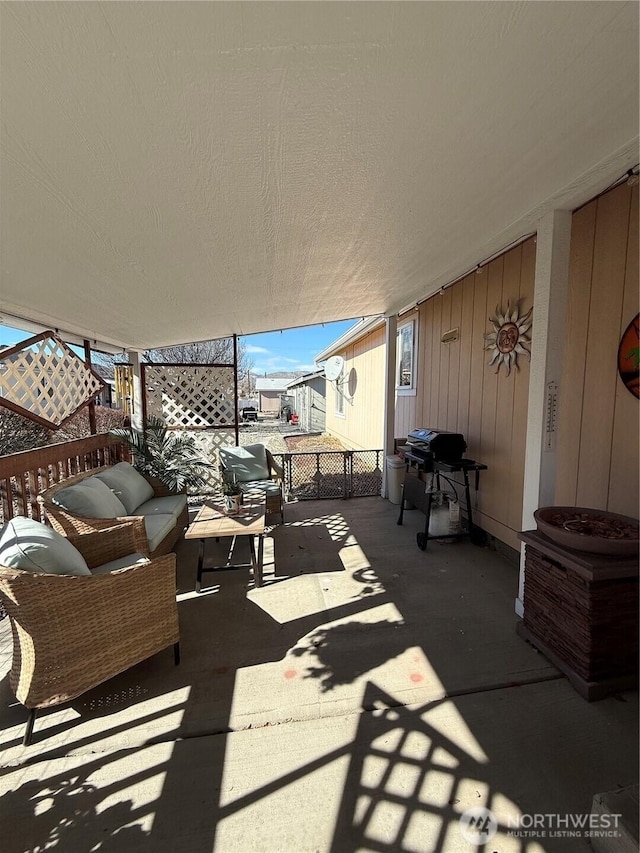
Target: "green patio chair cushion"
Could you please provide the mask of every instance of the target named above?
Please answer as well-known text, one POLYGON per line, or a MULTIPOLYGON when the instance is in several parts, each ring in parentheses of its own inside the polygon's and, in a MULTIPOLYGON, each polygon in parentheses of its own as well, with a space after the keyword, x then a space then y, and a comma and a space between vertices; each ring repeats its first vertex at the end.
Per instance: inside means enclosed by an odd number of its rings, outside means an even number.
POLYGON ((95 567, 91 570, 91 574, 104 574, 135 565, 149 563, 150 559, 146 556, 139 553, 133 553, 108 562, 102 565, 95 567))
POLYGON ((242 483, 241 488, 242 492, 260 491, 266 495, 277 495, 281 493, 281 488, 279 484, 274 482, 271 480, 260 480, 258 481, 251 481, 246 483, 242 483))
POLYGON ((9 568, 36 573, 67 575, 91 575, 83 556, 65 537, 38 521, 22 516, 16 516, 5 524, 0 531, 0 564, 9 568))
POLYGON ((177 520, 183 511, 188 497, 184 494, 166 496, 149 500, 137 507, 135 514, 144 516, 153 515, 171 514, 177 520))
POLYGON ((166 536, 176 525, 176 518, 171 514, 160 514, 156 515, 147 515, 144 517, 145 525, 150 551, 154 551, 166 536))
POLYGON ((244 447, 222 447, 219 451, 221 461, 226 470, 235 475, 237 481, 241 483, 266 479, 270 479, 270 472, 264 445, 258 444, 244 447))
POLYGON ((136 515, 139 506, 154 497, 154 490, 150 483, 128 462, 120 462, 107 470, 99 473, 94 476, 106 484, 118 498, 126 509, 126 515, 136 515))
POLYGON ((68 487, 57 492, 53 498, 54 503, 73 514, 90 518, 107 518, 124 517, 129 515, 124 505, 104 482, 92 476, 74 485, 68 487))

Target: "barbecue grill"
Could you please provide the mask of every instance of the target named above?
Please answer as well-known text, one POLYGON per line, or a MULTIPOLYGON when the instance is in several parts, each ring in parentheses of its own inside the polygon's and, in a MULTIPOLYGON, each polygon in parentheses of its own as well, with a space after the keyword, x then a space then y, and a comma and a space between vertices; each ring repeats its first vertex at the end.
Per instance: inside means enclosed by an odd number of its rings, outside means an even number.
POLYGON ((487 466, 472 459, 463 459, 467 446, 463 434, 429 428, 416 428, 408 434, 407 444, 399 448, 407 464, 407 471, 404 481, 398 524, 402 525, 405 502, 421 510, 426 515, 424 532, 418 533, 416 537, 419 549, 425 550, 429 539, 455 539, 468 535, 475 544, 485 544, 486 538, 484 531, 474 525, 469 474, 475 472, 475 492, 478 492, 480 471, 486 470, 487 466), (462 511, 462 527, 458 521, 450 532, 429 533, 431 516, 435 506, 441 505, 445 497, 455 503, 462 511), (409 467, 415 467, 419 472, 417 477, 409 472, 409 467), (423 481, 420 472, 432 475, 423 481), (462 480, 454 478, 455 474, 462 475, 462 480), (445 483, 448 487, 448 491, 442 491, 445 483))
POLYGON ((461 461, 466 450, 467 444, 462 434, 430 428, 416 428, 408 434, 407 443, 403 449, 405 458, 414 463, 420 468, 427 472, 433 471, 433 461, 442 462, 455 465, 461 461))

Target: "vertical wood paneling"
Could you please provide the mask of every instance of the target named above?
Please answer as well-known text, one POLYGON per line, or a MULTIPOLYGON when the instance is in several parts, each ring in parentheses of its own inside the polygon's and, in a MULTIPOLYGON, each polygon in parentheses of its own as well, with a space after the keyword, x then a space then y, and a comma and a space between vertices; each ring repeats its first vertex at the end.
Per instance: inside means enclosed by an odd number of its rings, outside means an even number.
MULTIPOLYGON (((449 353, 449 373, 446 429, 453 431, 458 431, 458 401, 460 394, 460 339, 450 344, 442 345, 449 353)), ((449 329, 460 328, 462 307, 462 283, 451 288, 451 308, 449 329)))
POLYGON ((631 190, 626 184, 614 191, 598 198, 597 209, 591 295, 591 307, 588 326, 580 458, 578 474, 577 505, 601 507, 607 505, 611 460, 611 446, 617 374, 616 357, 620 330, 625 275, 631 190))
POLYGON ((440 325, 437 343, 440 356, 440 373, 437 421, 431 425, 440 429, 446 429, 448 420, 449 379, 450 349, 441 343, 442 335, 450 328, 451 308, 451 289, 447 289, 440 297, 441 309, 440 325))
POLYGON ((559 405, 557 482, 555 499, 558 504, 590 506, 638 517, 638 436, 639 424, 638 401, 623 385, 617 373, 617 351, 621 335, 638 310, 638 191, 623 184, 575 213, 573 217, 565 359, 559 405))
MULTIPOLYGON (((611 454, 611 465, 607 506, 607 510, 637 517, 638 512, 638 502, 640 459, 638 438, 640 434, 640 401, 629 392, 618 375, 616 381, 616 391, 611 454)), ((638 185, 632 190, 625 277, 619 340, 639 310, 639 292, 638 283, 639 257, 638 246, 639 232, 638 209, 638 185)))
POLYGON ((427 414, 427 422, 423 425, 426 427, 438 428, 440 387, 440 351, 441 347, 439 330, 441 327, 442 305, 442 300, 440 295, 439 295, 430 300, 433 304, 433 313, 431 330, 431 362, 429 368, 429 372, 431 379, 430 408, 427 414))
POLYGON ((458 431, 465 436, 469 436, 469 404, 471 380, 472 336, 474 308, 474 283, 475 275, 471 274, 455 287, 460 288, 462 295, 459 348, 460 352, 460 362, 458 393, 458 431))
POLYGON ((526 312, 532 305, 535 273, 535 241, 531 239, 488 264, 479 275, 473 273, 420 306, 420 373, 416 406, 417 422, 413 425, 453 430, 465 435, 468 445, 467 456, 489 465, 482 475, 477 500, 480 523, 514 547, 518 547, 517 534, 521 523, 528 396, 529 364, 525 357, 519 356, 519 368, 507 377, 503 366, 498 375, 488 364, 492 352, 484 350, 484 334, 490 330, 489 315, 493 316, 497 305, 505 308, 508 299, 513 305, 519 298, 523 299, 522 311, 526 312), (441 344, 441 334, 454 326, 460 328, 459 340, 449 345, 441 344), (450 303, 444 298, 450 292, 450 303))
MULTIPOLYGON (((505 470, 504 459, 505 448, 496 447, 496 412, 498 399, 497 394, 500 377, 496 371, 496 365, 489 366, 491 351, 483 352, 482 403, 480 445, 480 459, 491 471, 490 482, 495 485, 482 491, 480 506, 483 511, 495 517, 498 504, 498 491, 497 484, 504 481, 505 470)), ((495 317, 496 307, 500 307, 502 296, 503 257, 499 257, 487 266, 487 298, 486 302, 488 314, 495 317)), ((486 315, 484 332, 488 332, 493 328, 486 315)))
POLYGON ((563 374, 559 391, 559 402, 557 444, 559 450, 556 469, 556 505, 577 506, 577 487, 584 388, 594 243, 597 207, 595 199, 572 216, 569 281, 563 374))
POLYGON ((474 308, 472 328, 470 390, 469 401, 469 426, 467 436, 468 451, 467 456, 482 462, 481 429, 483 398, 483 383, 484 363, 486 354, 483 350, 486 327, 487 309, 487 295, 488 275, 485 267, 478 275, 474 275, 474 308))
MULTIPOLYGON (((513 400, 513 409, 510 448, 509 500, 506 524, 515 531, 521 529, 524 480, 524 464, 526 445, 530 363, 526 357, 521 356, 518 360, 519 369, 515 376, 513 400)), ((523 312, 526 313, 533 304, 535 279, 536 243, 532 238, 521 246, 520 280, 519 291, 523 312)))
POLYGON ((427 306, 424 305, 417 309, 418 344, 417 359, 417 367, 418 373, 417 377, 416 396, 414 399, 412 430, 424 423, 424 405, 425 398, 428 393, 430 381, 427 356, 429 345, 429 330, 426 323, 425 312, 422 310, 427 306))
MULTIPOLYGON (((508 518, 509 508, 512 453, 512 430, 515 387, 520 378, 518 369, 513 368, 507 377, 504 365, 498 374, 495 435, 495 446, 496 450, 494 462, 496 478, 495 483, 495 517, 508 518)), ((500 307, 506 311, 508 304, 512 312, 520 297, 521 248, 518 247, 504 256, 500 307)), ((519 363, 524 360, 520 356, 519 363)))
POLYGON ((431 356, 433 325, 433 300, 429 300, 420 307, 420 337, 419 352, 421 381, 418 390, 418 398, 416 402, 416 414, 419 419, 418 425, 427 425, 429 421, 432 391, 431 368, 431 356))
POLYGON ((403 396, 397 398, 397 407, 396 411, 400 413, 400 417, 396 418, 395 438, 406 438, 409 432, 416 428, 419 424, 419 420, 416 415, 416 396, 403 396))

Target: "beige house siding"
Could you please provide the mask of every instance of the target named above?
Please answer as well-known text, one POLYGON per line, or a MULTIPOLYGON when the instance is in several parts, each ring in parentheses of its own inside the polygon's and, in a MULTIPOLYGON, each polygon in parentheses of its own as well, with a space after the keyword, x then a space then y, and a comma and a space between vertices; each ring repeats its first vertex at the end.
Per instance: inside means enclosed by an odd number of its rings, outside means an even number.
POLYGON ((344 357, 345 363, 341 387, 344 391, 344 416, 336 414, 337 382, 326 381, 326 431, 337 438, 349 449, 378 449, 383 447, 384 429, 385 330, 382 326, 363 338, 334 353, 344 357))
POLYGON ((556 500, 557 505, 585 506, 638 517, 639 426, 639 402, 622 383, 617 370, 617 351, 622 334, 639 311, 638 240, 638 187, 631 188, 626 183, 579 209, 573 216, 568 311, 563 378, 559 393, 558 442, 562 450, 558 462, 556 500))
MULTIPOLYGON (((573 213, 565 355, 558 397, 557 468, 556 503, 600 508, 637 517, 639 494, 639 402, 624 386, 617 372, 617 354, 620 338, 639 310, 638 188, 623 184, 573 213)), ((489 466, 481 475, 475 519, 486 531, 519 550, 517 534, 521 528, 530 362, 520 355, 519 368, 507 376, 503 365, 497 373, 484 346, 496 308, 521 300, 523 313, 533 306, 536 249, 535 238, 529 239, 425 302, 413 313, 402 316, 397 323, 418 315, 418 351, 416 369, 416 395, 396 397, 395 438, 402 438, 418 426, 462 432, 468 443, 467 455, 489 466), (445 331, 458 328, 458 340, 446 345, 440 341, 445 331)), ((352 448, 382 446, 385 355, 383 327, 344 349, 346 378, 353 367, 359 379, 353 401, 345 400, 345 418, 336 418, 334 383, 327 383, 327 429, 352 448)))
POLYGON ((496 307, 522 300, 522 311, 532 308, 535 264, 535 240, 529 240, 492 261, 478 275, 474 273, 420 305, 418 376, 415 417, 417 426, 461 432, 468 443, 467 456, 488 465, 488 471, 482 472, 477 499, 477 523, 490 533, 515 548, 519 546, 517 535, 521 522, 529 373, 529 364, 525 357, 519 356, 519 368, 507 376, 504 365, 497 374, 494 366, 489 366, 490 354, 484 350, 484 334, 492 330, 488 317, 495 315, 496 307), (456 328, 460 331, 458 340, 448 344, 441 343, 443 333, 456 328))

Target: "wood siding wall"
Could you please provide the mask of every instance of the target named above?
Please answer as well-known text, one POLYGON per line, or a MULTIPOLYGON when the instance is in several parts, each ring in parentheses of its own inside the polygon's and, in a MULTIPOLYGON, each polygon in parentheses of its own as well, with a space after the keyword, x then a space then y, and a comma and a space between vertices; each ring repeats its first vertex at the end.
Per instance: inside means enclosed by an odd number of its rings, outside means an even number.
POLYGON ((562 451, 558 459, 556 501, 558 505, 587 506, 638 517, 639 423, 639 402, 622 383, 617 370, 617 351, 622 334, 639 311, 638 238, 638 187, 630 188, 626 183, 584 206, 573 215, 569 293, 563 378, 559 394, 558 445, 562 451))
POLYGON ((357 342, 348 346, 342 351, 336 353, 345 357, 344 379, 343 388, 345 393, 344 418, 336 414, 336 382, 326 381, 326 431, 338 438, 347 449, 378 449, 383 447, 384 435, 384 386, 385 364, 385 329, 381 327, 357 342), (349 377, 353 369, 355 378, 355 391, 352 398, 349 393, 349 377))
POLYGON ((412 398, 398 398, 396 433, 410 423, 408 419, 413 413, 413 422, 409 428, 424 427, 461 432, 468 443, 467 456, 487 465, 489 469, 481 474, 479 490, 477 494, 478 522, 484 529, 516 549, 520 546, 516 534, 521 528, 529 375, 529 361, 520 355, 519 368, 507 376, 503 365, 497 374, 494 367, 488 364, 492 354, 484 350, 484 334, 492 330, 488 316, 495 316, 496 308, 521 300, 523 313, 533 305, 536 246, 533 238, 488 263, 479 274, 474 273, 419 306, 419 353, 415 410, 411 414, 412 398), (459 340, 448 344, 440 343, 444 331, 459 328, 459 340))

